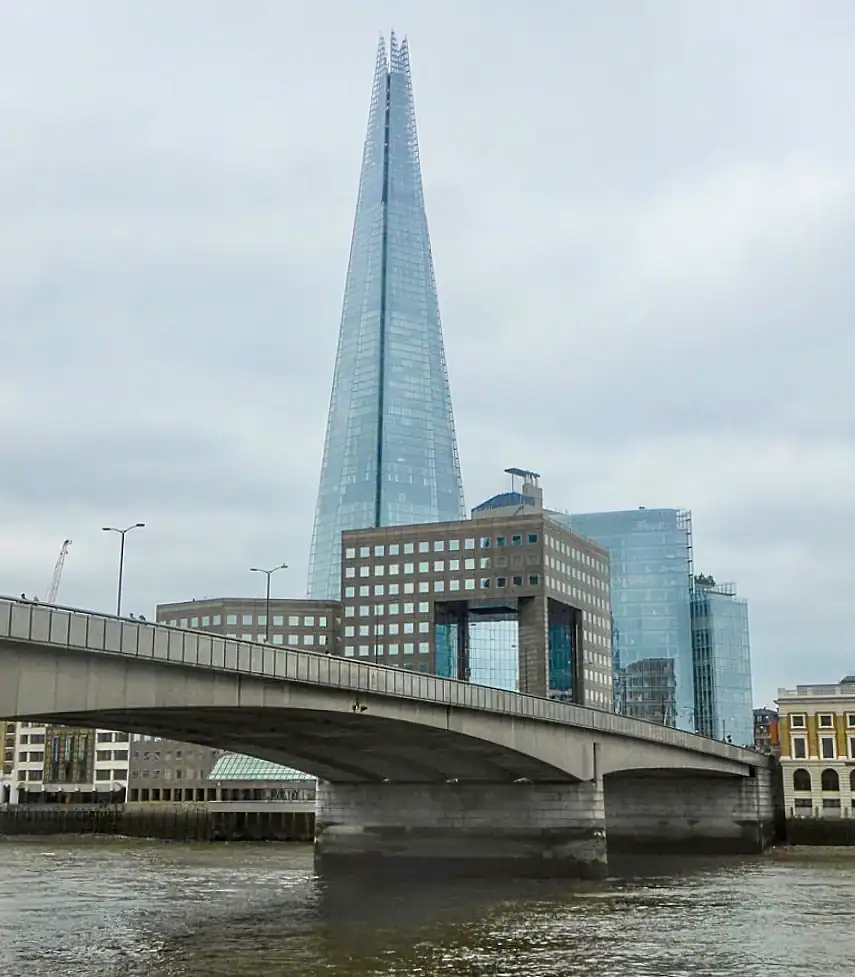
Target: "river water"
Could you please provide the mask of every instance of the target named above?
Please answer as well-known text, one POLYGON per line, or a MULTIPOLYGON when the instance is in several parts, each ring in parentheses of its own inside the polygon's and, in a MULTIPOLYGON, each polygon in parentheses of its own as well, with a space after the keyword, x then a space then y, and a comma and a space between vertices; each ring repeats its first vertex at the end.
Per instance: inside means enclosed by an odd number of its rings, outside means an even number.
POLYGON ((217 977, 317 977, 564 977, 749 977, 779 973, 855 973, 855 850, 791 850, 753 858, 673 866, 661 862, 620 866, 621 875, 603 883, 411 880, 400 882, 315 876, 308 845, 195 845, 66 838, 0 842, 0 976, 5 977, 217 977))

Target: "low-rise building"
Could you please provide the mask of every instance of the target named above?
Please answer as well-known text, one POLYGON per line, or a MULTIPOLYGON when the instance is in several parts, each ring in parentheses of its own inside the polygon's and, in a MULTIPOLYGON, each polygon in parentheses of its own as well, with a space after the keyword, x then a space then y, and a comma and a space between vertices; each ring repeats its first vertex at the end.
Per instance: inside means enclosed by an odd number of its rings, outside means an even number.
POLYGON ((198 600, 159 604, 156 609, 156 621, 161 624, 209 632, 248 641, 269 642, 275 645, 298 647, 302 649, 334 652, 337 645, 341 610, 338 602, 303 599, 271 599, 269 603, 263 598, 207 598, 198 600))
POLYGON ((769 755, 780 756, 779 723, 779 717, 777 711, 767 707, 753 709, 754 721, 754 746, 757 751, 769 755))
POLYGON ((788 817, 855 817, 855 674, 844 677, 838 684, 799 686, 794 690, 779 689, 777 702, 779 718, 780 756, 783 780, 785 810, 788 817))

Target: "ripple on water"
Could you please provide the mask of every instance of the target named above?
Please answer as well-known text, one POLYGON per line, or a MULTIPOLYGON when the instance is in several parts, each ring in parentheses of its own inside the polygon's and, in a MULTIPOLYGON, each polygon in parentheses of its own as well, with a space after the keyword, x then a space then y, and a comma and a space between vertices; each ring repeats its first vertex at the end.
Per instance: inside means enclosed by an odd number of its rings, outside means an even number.
POLYGON ((0 844, 0 974, 4 977, 64 974, 68 977, 208 977, 264 974, 268 977, 446 977, 752 977, 767 974, 776 961, 787 960, 787 971, 827 969, 848 973, 852 957, 840 934, 848 929, 855 900, 855 852, 818 860, 810 855, 733 860, 654 877, 641 872, 600 884, 411 880, 406 884, 360 879, 322 879, 313 874, 310 850, 304 846, 249 845, 217 846, 79 840, 45 846, 43 841, 0 844))

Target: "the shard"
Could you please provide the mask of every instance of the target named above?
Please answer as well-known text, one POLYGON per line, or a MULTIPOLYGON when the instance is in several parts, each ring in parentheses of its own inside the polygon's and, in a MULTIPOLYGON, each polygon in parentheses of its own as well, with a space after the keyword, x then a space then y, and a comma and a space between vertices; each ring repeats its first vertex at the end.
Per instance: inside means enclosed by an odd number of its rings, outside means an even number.
POLYGON ((308 593, 312 598, 333 599, 340 597, 340 535, 342 530, 460 519, 466 516, 432 257, 423 195, 407 40, 398 43, 393 32, 388 51, 382 37, 378 50, 344 298, 310 557, 308 593))

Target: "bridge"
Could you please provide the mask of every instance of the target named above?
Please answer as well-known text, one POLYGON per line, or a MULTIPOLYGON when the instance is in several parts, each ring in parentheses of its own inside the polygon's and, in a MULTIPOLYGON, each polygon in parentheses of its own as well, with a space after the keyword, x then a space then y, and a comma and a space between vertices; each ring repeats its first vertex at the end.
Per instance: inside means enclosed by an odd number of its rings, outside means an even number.
POLYGON ((294 767, 317 776, 316 849, 322 859, 390 862, 400 859, 462 859, 507 870, 552 874, 602 875, 609 850, 757 851, 771 839, 773 818, 770 764, 762 755, 704 737, 602 711, 309 651, 236 640, 207 633, 0 597, 0 716, 27 721, 118 729, 237 751, 294 767))

